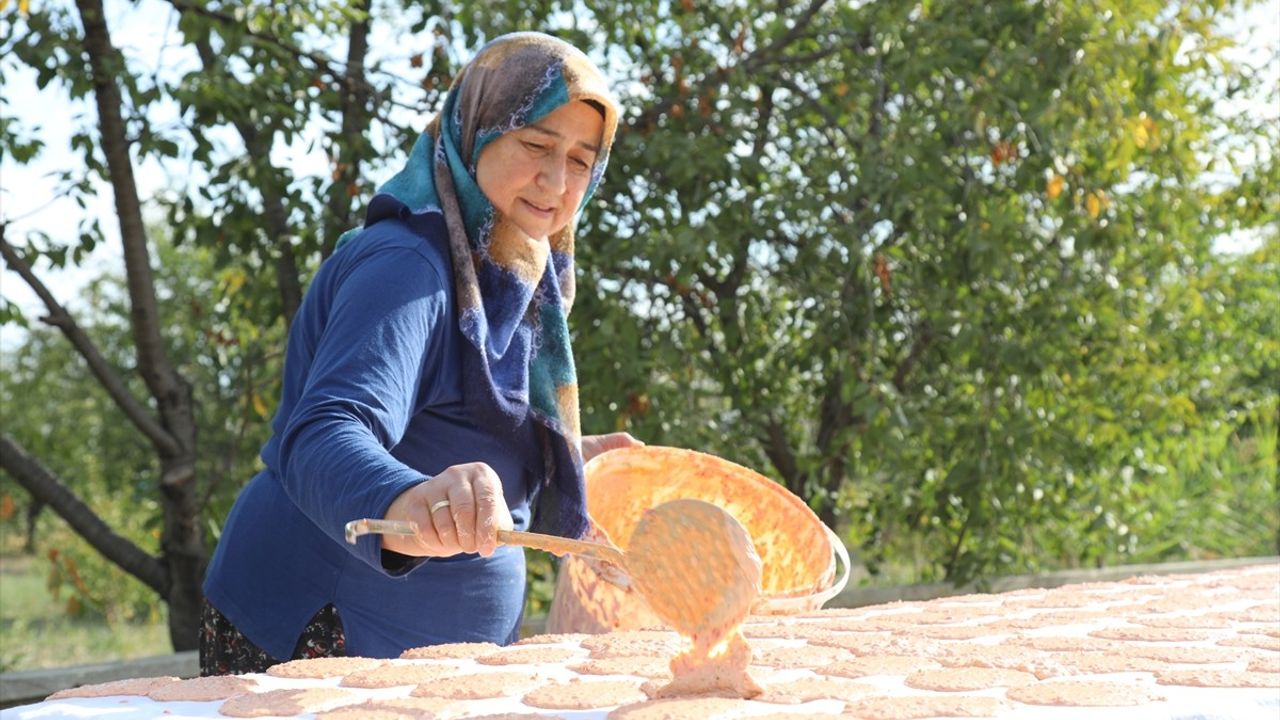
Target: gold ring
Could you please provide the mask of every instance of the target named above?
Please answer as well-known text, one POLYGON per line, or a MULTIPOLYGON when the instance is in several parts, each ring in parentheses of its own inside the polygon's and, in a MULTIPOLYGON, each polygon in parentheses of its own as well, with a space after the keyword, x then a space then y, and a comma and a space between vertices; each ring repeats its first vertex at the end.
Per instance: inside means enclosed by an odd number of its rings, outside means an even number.
POLYGON ((430 514, 434 514, 438 510, 442 508, 448 507, 451 503, 448 499, 444 499, 436 502, 430 505, 429 512, 430 514))

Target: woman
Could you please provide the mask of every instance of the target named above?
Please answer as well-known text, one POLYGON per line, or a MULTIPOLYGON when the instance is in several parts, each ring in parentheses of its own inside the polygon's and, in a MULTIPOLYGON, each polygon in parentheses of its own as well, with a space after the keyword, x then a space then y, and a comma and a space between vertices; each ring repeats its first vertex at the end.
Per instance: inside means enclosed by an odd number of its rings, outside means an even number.
POLYGON ((498 528, 529 529, 579 538, 588 529, 581 463, 605 449, 639 443, 624 433, 579 439, 576 379, 566 320, 574 289, 574 223, 604 172, 618 111, 601 74, 579 50, 545 34, 519 33, 491 41, 457 76, 442 110, 415 144, 406 167, 372 198, 362 231, 350 233, 317 273, 290 331, 282 399, 261 457, 266 465, 237 498, 207 573, 200 660, 203 675, 254 672, 291 658, 344 654, 392 658, 408 647, 459 641, 511 642, 518 636, 526 577, 522 549, 496 545, 498 528), (343 539, 344 523, 363 516, 416 521, 421 532, 414 538, 369 536, 350 546, 343 539))

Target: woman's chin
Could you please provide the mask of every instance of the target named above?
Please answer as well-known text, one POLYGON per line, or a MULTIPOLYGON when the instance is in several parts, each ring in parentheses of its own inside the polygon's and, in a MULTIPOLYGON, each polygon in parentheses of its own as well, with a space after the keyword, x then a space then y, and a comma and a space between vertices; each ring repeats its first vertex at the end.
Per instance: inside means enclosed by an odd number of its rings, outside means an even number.
POLYGON ((551 234, 546 224, 540 223, 516 222, 518 228, 528 236, 533 239, 545 242, 551 234))

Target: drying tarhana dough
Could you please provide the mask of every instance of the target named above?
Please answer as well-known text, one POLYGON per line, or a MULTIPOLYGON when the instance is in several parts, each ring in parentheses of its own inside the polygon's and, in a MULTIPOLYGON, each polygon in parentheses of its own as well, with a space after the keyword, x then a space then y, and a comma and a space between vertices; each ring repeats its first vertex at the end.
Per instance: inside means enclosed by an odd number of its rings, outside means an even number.
POLYGON ((179 678, 172 676, 161 676, 163 677, 134 678, 87 685, 58 691, 48 696, 45 700, 54 700, 70 698, 95 698, 115 696, 146 696, 152 691, 166 685, 178 682, 179 678))
POLYGON ((370 657, 324 657, 294 660, 271 666, 265 671, 269 675, 284 678, 311 678, 320 679, 343 676, 349 673, 383 665, 385 661, 371 658, 370 657))
POLYGON ((1179 669, 1156 672, 1156 682, 1162 685, 1227 688, 1280 688, 1280 673, 1248 671, 1202 669, 1179 669))
POLYGON ((521 695, 535 688, 543 682, 542 676, 536 672, 497 671, 477 673, 450 678, 448 682, 436 682, 419 685, 410 694, 416 697, 436 697, 460 700, 465 699, 485 699, 521 695))
POLYGON ((1241 659, 1241 653, 1232 649, 1213 647, 1178 646, 1160 645, 1156 646, 1126 645, 1114 651, 1123 656, 1147 658, 1167 663, 1188 664, 1234 663, 1241 659))
POLYGON ((852 653, 841 648, 806 644, 792 647, 779 647, 752 652, 752 664, 782 669, 813 668, 825 666, 837 661, 852 658, 852 653))
POLYGON ((625 657, 595 658, 567 666, 571 671, 587 675, 629 675, 658 680, 671 680, 671 674, 668 660, 646 656, 629 656, 625 657))
POLYGON ((801 678, 782 682, 766 683, 764 693, 755 700, 762 702, 781 704, 796 704, 825 699, 848 700, 860 698, 878 691, 875 686, 841 678, 819 677, 817 678, 801 678))
POLYGON ((1038 705, 1057 705, 1079 707, 1112 707, 1144 705, 1153 702, 1164 700, 1164 696, 1143 687, 1127 683, 1100 681, 1050 681, 1009 689, 1006 694, 1010 699, 1027 704, 1038 705))
POLYGON ((961 667, 917 671, 906 677, 903 683, 907 686, 918 689, 943 692, 961 692, 988 689, 998 687, 1015 687, 1037 683, 1037 677, 1030 673, 1017 670, 975 667, 961 667))
MULTIPOLYGON (((443 720, 463 714, 466 708, 462 703, 441 698, 392 697, 388 698, 373 699, 357 705, 349 705, 317 714, 316 720, 359 720, 366 717, 389 717, 383 713, 391 713, 390 717, 405 717, 414 720, 443 720)), ((543 720, 554 720, 554 718, 546 718, 543 720)))
POLYGON ((749 705, 743 699, 712 696, 708 697, 690 697, 658 699, 620 706, 609 713, 606 720, 723 720, 737 715, 749 705))
POLYGON ((1058 652, 1098 652, 1114 650, 1123 647, 1123 643, 1105 639, 1080 636, 1062 636, 1047 635, 1043 636, 1019 636, 1008 639, 1005 645, 1024 647, 1039 651, 1058 652))
POLYGON ((476 662, 487 665, 507 665, 549 663, 557 664, 581 655, 578 650, 557 646, 531 645, 533 646, 507 648, 475 658, 476 662))
POLYGON ((1173 642, 1180 643, 1200 641, 1208 639, 1213 636, 1208 631, 1184 628, 1168 628, 1141 626, 1116 627, 1093 630, 1088 633, 1092 637, 1115 640, 1153 642, 1173 642))
POLYGON ((1249 660, 1247 670, 1257 672, 1276 673, 1280 673, 1280 655, 1270 654, 1263 655, 1259 654, 1249 660))
POLYGON ((677 633, 667 630, 621 630, 592 636, 580 642, 582 647, 588 650, 591 658, 629 657, 647 655, 673 655, 681 650, 681 642, 677 633))
POLYGON ((230 698, 221 704, 218 711, 223 715, 233 717, 255 717, 288 716, 331 709, 338 705, 347 704, 359 700, 359 696, 342 689, 330 687, 312 687, 308 688, 272 690, 258 693, 247 693, 230 698))
POLYGON ((512 644, 518 646, 544 644, 555 644, 570 643, 576 645, 593 636, 585 633, 546 633, 533 635, 519 640, 512 644))
POLYGON ((443 664, 412 663, 414 664, 389 664, 377 667, 357 670, 346 675, 339 684, 343 686, 356 688, 373 689, 419 684, 431 682, 458 674, 457 668, 443 664))
POLYGON ((881 696, 862 700, 847 704, 842 717, 864 720, 913 720, 922 718, 949 717, 993 717, 1006 708, 1006 704, 995 698, 978 696, 942 696, 906 695, 902 696, 881 696))
POLYGON ((225 700, 240 694, 253 691, 258 687, 258 683, 251 678, 233 675, 223 675, 192 678, 173 683, 166 683, 148 692, 147 696, 156 701, 182 701, 205 702, 225 700))
POLYGON ((1276 652, 1280 652, 1280 639, 1269 635, 1253 634, 1244 629, 1240 635, 1220 640, 1215 643, 1222 646, 1253 648, 1276 652))
POLYGON ((575 678, 567 682, 549 684, 532 690, 523 697, 522 702, 527 705, 538 708, 566 710, 585 710, 611 707, 643 700, 645 696, 640 689, 640 682, 631 680, 585 680, 575 678))
POLYGON ((1195 615, 1179 615, 1167 616, 1158 614, 1147 616, 1134 616, 1127 618, 1128 622, 1140 625, 1159 628, 1221 629, 1230 627, 1231 623, 1225 619, 1207 614, 1195 615))
POLYGON ((411 648, 401 653, 400 658, 405 659, 471 659, 494 652, 501 648, 497 644, 488 642, 480 643, 449 643, 411 648))
POLYGON ((929 658, 901 655, 873 655, 843 660, 821 668, 820 672, 825 675, 857 678, 873 676, 892 675, 903 676, 919 670, 938 667, 939 663, 929 658))

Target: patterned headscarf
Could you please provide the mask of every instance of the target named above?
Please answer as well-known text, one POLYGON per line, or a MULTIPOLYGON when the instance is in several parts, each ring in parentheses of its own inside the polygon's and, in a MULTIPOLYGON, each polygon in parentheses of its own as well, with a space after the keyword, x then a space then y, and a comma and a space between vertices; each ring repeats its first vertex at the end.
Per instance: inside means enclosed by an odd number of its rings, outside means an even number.
POLYGON ((463 363, 464 400, 478 425, 500 435, 509 434, 529 419, 538 422, 545 468, 533 518, 533 530, 580 538, 587 529, 577 383, 567 322, 574 295, 574 221, 544 242, 528 236, 494 209, 476 182, 476 165, 483 147, 501 135, 535 122, 568 102, 589 100, 605 114, 600 147, 579 214, 603 176, 619 113, 602 73, 580 51, 559 39, 538 33, 515 33, 499 37, 483 47, 454 80, 442 109, 415 143, 405 167, 379 190, 370 203, 364 225, 399 216, 406 207, 411 216, 442 212, 448 229, 460 330, 465 339, 463 363))

